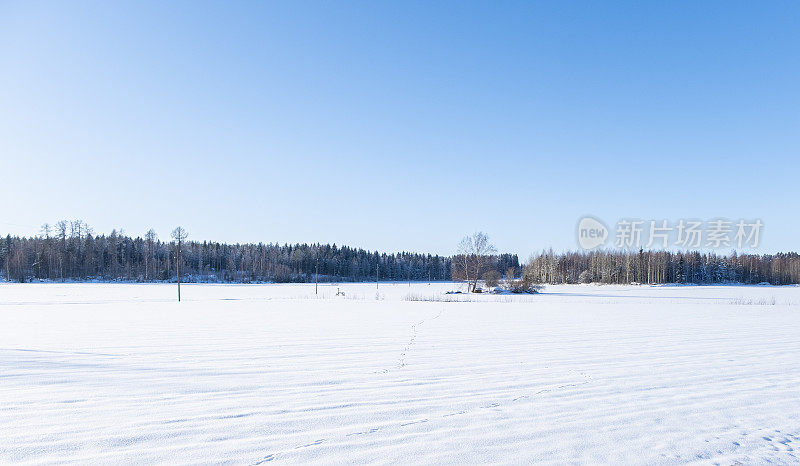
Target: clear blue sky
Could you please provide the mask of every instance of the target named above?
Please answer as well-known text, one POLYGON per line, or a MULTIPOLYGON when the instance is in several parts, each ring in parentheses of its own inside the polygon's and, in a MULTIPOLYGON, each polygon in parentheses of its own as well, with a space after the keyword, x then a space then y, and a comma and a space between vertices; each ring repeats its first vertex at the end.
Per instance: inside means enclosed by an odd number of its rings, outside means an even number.
POLYGON ((799 249, 798 177, 800 140, 800 2, 344 2, 19 2, 0 2, 0 231, 34 235, 41 223, 81 217, 101 233, 117 227, 138 236, 152 226, 165 239, 174 225, 185 225, 192 238, 237 242, 335 242, 379 250, 451 253, 462 235, 479 229, 488 232, 500 250, 526 255, 541 248, 574 249, 577 218, 588 213, 612 223, 619 218, 760 218, 765 223, 762 251, 799 249))

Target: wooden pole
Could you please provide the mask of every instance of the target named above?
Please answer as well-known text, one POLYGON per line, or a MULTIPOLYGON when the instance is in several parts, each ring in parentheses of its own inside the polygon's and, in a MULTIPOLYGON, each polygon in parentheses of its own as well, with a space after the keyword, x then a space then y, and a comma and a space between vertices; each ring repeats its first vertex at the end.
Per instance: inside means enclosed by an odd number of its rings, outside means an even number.
POLYGON ((318 276, 319 260, 317 256, 316 260, 315 275, 315 295, 318 295, 318 276))

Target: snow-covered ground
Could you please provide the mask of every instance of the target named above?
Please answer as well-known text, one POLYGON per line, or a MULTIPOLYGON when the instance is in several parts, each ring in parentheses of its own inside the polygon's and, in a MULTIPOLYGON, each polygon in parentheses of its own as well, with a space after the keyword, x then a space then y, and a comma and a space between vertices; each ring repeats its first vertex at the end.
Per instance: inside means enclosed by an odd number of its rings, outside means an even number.
POLYGON ((337 285, 321 285, 318 297, 312 285, 184 285, 182 303, 174 302, 175 285, 99 284, 0 284, 0 463, 209 463, 258 464, 268 462, 364 463, 502 463, 726 464, 797 463, 800 440, 800 287, 733 287, 551 286, 538 296, 444 296, 453 284, 366 284, 337 285))

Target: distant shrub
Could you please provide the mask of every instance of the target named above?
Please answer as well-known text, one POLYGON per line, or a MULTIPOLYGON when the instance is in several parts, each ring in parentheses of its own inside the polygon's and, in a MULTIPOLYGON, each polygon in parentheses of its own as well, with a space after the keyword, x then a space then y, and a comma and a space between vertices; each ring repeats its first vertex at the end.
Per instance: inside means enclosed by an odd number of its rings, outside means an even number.
POLYGON ((498 286, 499 282, 501 278, 500 274, 495 270, 489 270, 483 274, 482 278, 484 282, 486 287, 491 288, 498 286))
POLYGON ((506 279, 503 285, 504 289, 512 293, 521 293, 531 294, 540 292, 543 287, 543 285, 534 282, 527 276, 523 275, 523 277, 519 279, 506 279))

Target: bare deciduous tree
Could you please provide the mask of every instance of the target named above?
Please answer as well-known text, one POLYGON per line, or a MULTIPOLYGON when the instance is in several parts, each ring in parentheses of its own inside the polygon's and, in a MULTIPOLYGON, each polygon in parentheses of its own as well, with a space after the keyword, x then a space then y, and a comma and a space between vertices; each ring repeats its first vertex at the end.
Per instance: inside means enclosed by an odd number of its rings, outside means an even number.
POLYGON ((477 290, 477 286, 478 280, 487 269, 491 262, 491 255, 496 252, 496 248, 490 243, 488 235, 482 232, 477 232, 473 234, 464 237, 459 244, 457 251, 457 255, 453 261, 455 268, 454 275, 467 281, 469 285, 469 291, 474 292, 477 290))
POLYGON ((171 235, 173 239, 177 242, 176 263, 177 276, 178 292, 178 301, 180 302, 181 298, 180 291, 180 275, 181 253, 181 248, 182 242, 189 236, 185 229, 179 226, 172 231, 171 235))

